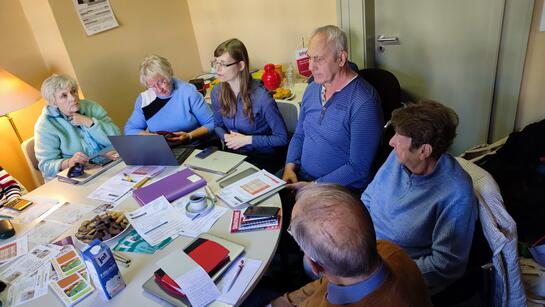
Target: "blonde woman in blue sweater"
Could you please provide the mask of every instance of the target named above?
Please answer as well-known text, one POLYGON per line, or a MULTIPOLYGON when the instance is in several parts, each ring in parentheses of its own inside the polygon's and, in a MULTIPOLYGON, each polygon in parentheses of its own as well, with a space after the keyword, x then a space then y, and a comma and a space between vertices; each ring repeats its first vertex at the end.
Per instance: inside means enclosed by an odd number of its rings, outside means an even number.
POLYGON ((98 104, 87 99, 80 100, 78 94, 78 86, 74 79, 66 75, 58 75, 54 74, 44 81, 41 88, 42 94, 47 102, 35 126, 35 152, 39 168, 46 180, 52 179, 57 173, 78 163, 87 163, 90 157, 105 148, 111 146, 108 135, 120 135, 120 130, 113 122, 104 109, 98 104))

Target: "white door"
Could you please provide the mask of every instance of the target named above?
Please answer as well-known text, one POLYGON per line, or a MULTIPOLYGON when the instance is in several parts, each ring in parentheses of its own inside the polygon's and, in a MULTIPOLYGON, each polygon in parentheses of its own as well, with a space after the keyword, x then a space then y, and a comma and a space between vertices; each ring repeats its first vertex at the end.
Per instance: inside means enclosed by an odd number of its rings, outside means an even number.
POLYGON ((380 0, 376 0, 375 4, 375 38, 382 41, 375 41, 375 66, 393 72, 399 80, 402 88, 412 100, 431 99, 440 102, 452 108, 458 113, 460 119, 458 134, 450 152, 457 154, 477 144, 486 143, 490 120, 503 17, 504 0, 380 0))

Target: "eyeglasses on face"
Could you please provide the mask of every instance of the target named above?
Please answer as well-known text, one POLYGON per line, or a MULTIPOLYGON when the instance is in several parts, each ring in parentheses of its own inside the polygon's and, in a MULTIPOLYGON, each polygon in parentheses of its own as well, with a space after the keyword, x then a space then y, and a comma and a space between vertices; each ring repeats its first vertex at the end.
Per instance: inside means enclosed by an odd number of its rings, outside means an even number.
POLYGON ((171 82, 167 79, 163 78, 161 79, 160 79, 155 82, 152 81, 154 80, 150 80, 148 83, 147 81, 148 88, 163 88, 167 86, 171 82))
POLYGON ((218 66, 224 69, 233 65, 237 64, 240 61, 236 61, 228 64, 226 63, 221 62, 214 60, 212 60, 211 63, 211 67, 216 68, 218 66))

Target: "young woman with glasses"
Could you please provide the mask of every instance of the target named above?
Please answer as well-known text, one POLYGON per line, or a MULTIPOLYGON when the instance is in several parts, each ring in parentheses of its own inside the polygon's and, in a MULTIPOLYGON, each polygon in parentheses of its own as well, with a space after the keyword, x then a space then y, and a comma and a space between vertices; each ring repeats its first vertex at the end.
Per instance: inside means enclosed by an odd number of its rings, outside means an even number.
POLYGON ((249 162, 261 168, 266 169, 271 172, 275 172, 283 166, 288 138, 286 127, 276 104, 270 93, 268 93, 259 80, 252 79, 249 70, 249 59, 247 49, 241 41, 234 38, 221 43, 215 50, 212 65, 216 71, 216 77, 221 82, 212 89, 211 97, 217 136, 224 141, 225 147, 229 150, 247 155, 249 162))

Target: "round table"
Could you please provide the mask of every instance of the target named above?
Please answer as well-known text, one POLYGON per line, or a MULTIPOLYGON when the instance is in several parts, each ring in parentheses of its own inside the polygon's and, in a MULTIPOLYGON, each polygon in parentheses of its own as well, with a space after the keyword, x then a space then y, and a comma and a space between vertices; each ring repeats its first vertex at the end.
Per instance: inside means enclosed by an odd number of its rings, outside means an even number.
MULTIPOLYGON (((176 250, 181 250, 194 239, 180 236, 167 246, 151 255, 136 253, 124 253, 132 259, 130 266, 126 268, 119 266, 122 275, 127 287, 111 300, 107 301, 97 289, 77 306, 94 306, 106 304, 113 306, 152 306, 168 304, 153 295, 145 292, 142 286, 146 280, 153 276, 153 272, 158 269, 156 262, 166 255, 176 250)), ((237 243, 245 247, 244 257, 261 260, 262 264, 238 302, 239 305, 254 288, 269 265, 278 245, 281 230, 254 231, 230 234, 229 230, 232 210, 228 210, 215 224, 208 233, 237 243)), ((126 164, 122 162, 98 177, 83 185, 73 185, 53 180, 39 187, 27 195, 45 197, 65 202, 93 205, 97 206, 104 203, 100 201, 87 198, 87 195, 124 168, 126 164)), ((50 288, 48 294, 26 304, 26 306, 64 306, 50 288)), ((215 194, 220 188, 215 180, 221 176, 207 172, 195 170, 193 171, 205 178, 209 187, 215 194)), ((58 205, 32 223, 24 225, 15 225, 17 235, 6 243, 19 237, 50 213, 59 207, 58 205)), ((130 195, 114 209, 132 211, 140 207, 130 195)), ((281 207, 280 197, 276 194, 263 202, 263 205, 281 207)), ((161 174, 154 178, 152 182, 176 171, 182 167, 167 167, 161 174)), ((79 222, 68 231, 59 238, 76 232, 79 222)), ((249 163, 245 162, 238 167, 238 172, 252 166, 249 163)), ((215 301, 210 306, 227 306, 223 302, 215 301)), ((92 218, 96 214, 92 212, 81 220, 92 218)), ((217 205, 227 207, 222 201, 218 200, 217 205)))

